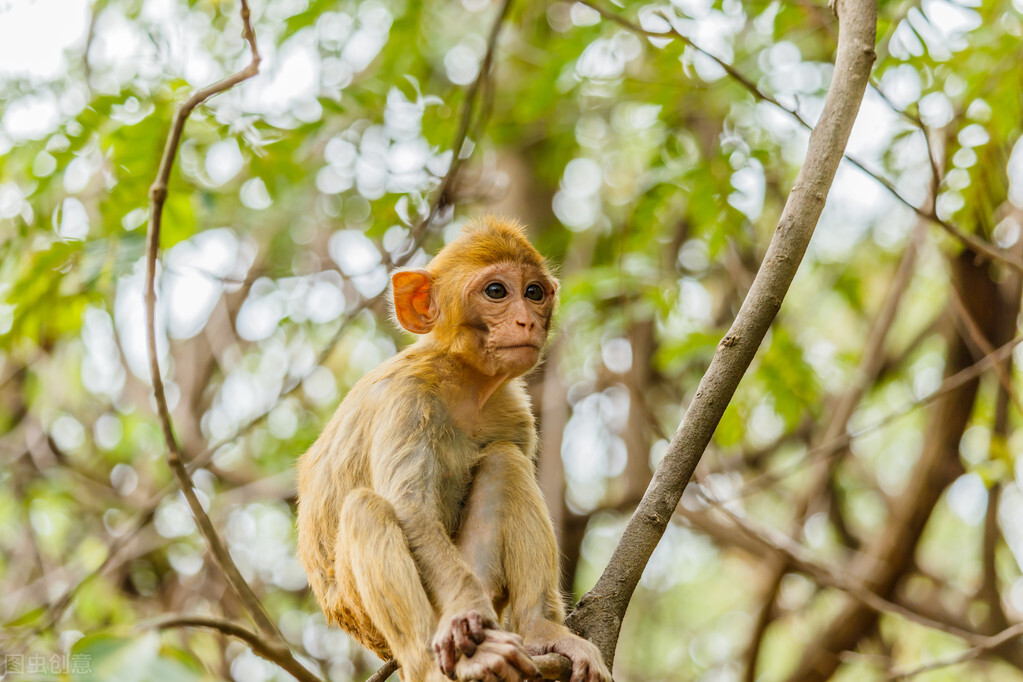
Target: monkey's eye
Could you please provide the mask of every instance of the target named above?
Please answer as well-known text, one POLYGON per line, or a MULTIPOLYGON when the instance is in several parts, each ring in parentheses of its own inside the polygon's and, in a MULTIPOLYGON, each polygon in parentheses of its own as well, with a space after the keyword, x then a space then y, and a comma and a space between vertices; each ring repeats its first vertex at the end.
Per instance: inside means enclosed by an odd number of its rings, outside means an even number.
POLYGON ((503 299, 507 294, 507 290, 500 282, 492 282, 485 287, 484 291, 487 296, 493 299, 503 299))
POLYGON ((544 290, 537 284, 533 283, 528 286, 525 291, 525 297, 534 301, 541 301, 544 297, 544 290))

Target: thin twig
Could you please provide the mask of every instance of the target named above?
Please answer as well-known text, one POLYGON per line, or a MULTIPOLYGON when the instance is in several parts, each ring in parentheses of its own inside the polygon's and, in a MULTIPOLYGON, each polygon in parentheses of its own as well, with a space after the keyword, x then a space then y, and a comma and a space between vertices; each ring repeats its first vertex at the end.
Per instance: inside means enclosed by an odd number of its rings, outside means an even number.
POLYGON ((1023 636, 1023 623, 1018 623, 997 634, 982 639, 971 648, 952 656, 936 660, 924 665, 914 668, 903 669, 892 671, 887 679, 894 680, 908 679, 917 675, 943 668, 952 666, 971 661, 1017 637, 1023 636))
POLYGON ((772 471, 765 472, 747 482, 737 493, 725 501, 733 501, 750 495, 774 483, 779 479, 804 468, 808 462, 820 458, 827 458, 838 452, 853 440, 883 427, 897 419, 919 408, 927 405, 979 376, 991 367, 1011 356, 1014 349, 1023 342, 1023 334, 1013 339, 979 360, 972 365, 945 379, 934 392, 902 408, 855 432, 848 432, 831 441, 809 450, 804 458, 799 461, 772 471))
POLYGON ((366 680, 366 682, 383 682, 389 678, 399 667, 397 663, 393 658, 384 663, 382 667, 377 670, 373 675, 366 680))
MULTIPOLYGON (((189 506, 195 521, 206 542, 211 555, 250 616, 263 634, 283 643, 283 639, 252 589, 242 576, 197 496, 181 447, 176 438, 160 370, 155 321, 156 291, 155 281, 164 203, 167 196, 170 176, 186 122, 192 111, 203 102, 258 74, 260 59, 247 0, 240 0, 243 36, 250 48, 251 60, 242 70, 192 94, 176 111, 160 163, 156 179, 150 188, 150 218, 146 244, 146 275, 145 298, 147 344, 150 372, 158 414, 167 448, 167 461, 189 506)), ((298 662, 284 644, 275 648, 278 662, 301 680, 318 680, 298 662)))
MULTIPOLYGON (((665 32, 650 31, 607 9, 592 0, 578 0, 583 4, 587 5, 609 20, 638 35, 662 40, 674 37, 687 46, 712 60, 757 100, 768 103, 786 113, 808 130, 813 130, 814 126, 796 110, 784 105, 771 95, 762 91, 747 77, 730 64, 695 43, 692 39, 676 30, 668 17, 663 17, 668 24, 669 30, 665 32)), ((962 230, 957 226, 939 217, 933 207, 925 208, 918 206, 901 194, 890 181, 846 153, 842 157, 881 185, 897 200, 920 216, 937 225, 980 255, 987 259, 1004 263, 1018 271, 1023 272, 1023 259, 962 230)))
POLYGON ((234 622, 219 618, 199 616, 172 616, 140 624, 139 629, 155 629, 164 630, 174 628, 204 628, 214 630, 247 643, 254 653, 280 667, 302 682, 319 682, 318 678, 311 673, 292 656, 290 650, 283 644, 268 640, 234 622))

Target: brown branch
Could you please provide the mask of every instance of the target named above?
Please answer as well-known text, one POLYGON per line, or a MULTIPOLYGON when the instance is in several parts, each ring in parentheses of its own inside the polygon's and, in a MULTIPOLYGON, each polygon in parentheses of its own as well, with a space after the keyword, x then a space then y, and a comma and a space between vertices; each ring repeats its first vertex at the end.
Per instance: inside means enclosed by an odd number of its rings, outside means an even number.
POLYGON ((365 682, 383 682, 389 678, 399 667, 397 663, 394 659, 390 659, 370 677, 365 682))
MULTIPOLYGON (((265 612, 257 596, 241 574, 195 493, 193 482, 184 460, 184 455, 175 435, 161 374, 157 346, 155 316, 156 294, 155 279, 163 210, 173 165, 187 119, 196 107, 210 98, 258 74, 260 60, 247 0, 240 0, 243 35, 250 48, 251 60, 242 70, 192 94, 176 111, 163 153, 156 178, 150 189, 150 218, 146 244, 146 275, 145 298, 147 345, 151 380, 167 451, 168 464, 190 508, 196 523, 206 542, 210 554, 250 616, 263 634, 284 641, 273 622, 265 612)), ((277 661, 299 679, 314 681, 318 679, 301 665, 286 646, 275 646, 277 661)))
MULTIPOLYGON (((712 60, 757 100, 768 103, 786 113, 808 130, 814 130, 813 125, 796 110, 786 106, 769 94, 759 89, 756 84, 730 64, 695 43, 689 37, 675 30, 668 17, 664 17, 670 28, 667 32, 650 31, 639 26, 616 13, 608 10, 592 0, 578 0, 583 4, 587 5, 609 20, 636 34, 655 39, 669 39, 673 36, 689 47, 712 60)), ((938 226, 986 259, 1005 263, 1017 271, 1023 272, 1023 260, 1017 255, 999 248, 967 232, 938 216, 932 207, 919 207, 901 194, 889 180, 868 168, 865 164, 843 152, 842 157, 881 185, 898 201, 922 217, 938 226)))
POLYGON ((648 560, 657 545, 725 409, 777 313, 813 233, 844 150, 866 86, 873 61, 877 6, 870 0, 838 0, 841 29, 834 75, 818 125, 811 132, 806 161, 800 170, 762 264, 732 326, 718 346, 713 359, 640 504, 630 520, 607 567, 593 589, 585 595, 568 620, 571 627, 599 647, 608 664, 612 664, 622 619, 648 560))
POLYGON ((301 682, 319 682, 318 678, 311 673, 294 658, 288 648, 283 644, 266 639, 234 622, 220 618, 197 616, 172 616, 138 625, 140 629, 202 628, 211 629, 240 640, 248 644, 254 653, 285 670, 301 682))
POLYGON ((155 279, 164 204, 167 195, 169 180, 186 121, 194 108, 211 97, 227 90, 258 73, 260 60, 246 0, 241 0, 241 13, 244 37, 251 49, 252 59, 244 69, 214 84, 193 93, 176 111, 155 181, 150 188, 150 221, 146 244, 146 275, 145 298, 147 345, 151 378, 163 435, 167 446, 167 461, 214 559, 230 585, 262 632, 276 634, 276 627, 264 611, 258 599, 235 565, 194 491, 191 476, 185 466, 183 452, 175 436, 160 369, 156 335, 155 313, 156 295, 155 279))
MULTIPOLYGON (((499 35, 510 10, 512 0, 505 0, 502 5, 491 28, 484 57, 477 77, 467 91, 461 114, 459 126, 453 143, 451 164, 435 195, 428 214, 411 230, 407 245, 398 251, 405 261, 414 253, 416 244, 431 226, 441 210, 453 203, 452 193, 465 158, 461 155, 473 120, 478 94, 486 85, 491 75, 499 35)), ((481 120, 485 120, 489 113, 486 109, 481 120)))
POLYGON ((984 654, 1000 647, 1014 639, 1023 636, 1023 623, 1018 623, 995 635, 983 639, 973 647, 950 657, 939 659, 927 664, 915 668, 896 670, 889 675, 888 679, 893 680, 907 679, 931 671, 968 662, 977 658, 984 654))

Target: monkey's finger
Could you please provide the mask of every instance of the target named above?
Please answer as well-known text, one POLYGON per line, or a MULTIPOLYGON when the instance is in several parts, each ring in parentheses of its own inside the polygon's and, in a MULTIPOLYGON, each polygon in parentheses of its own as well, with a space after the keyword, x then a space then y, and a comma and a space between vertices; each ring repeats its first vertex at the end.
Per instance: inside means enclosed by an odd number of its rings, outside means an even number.
POLYGON ((455 673, 455 656, 449 645, 446 636, 444 639, 434 644, 434 651, 437 662, 442 672, 450 679, 454 679, 455 673))
POLYGON ((486 623, 481 615, 477 612, 470 612, 466 618, 469 634, 472 638, 474 642, 478 644, 483 642, 486 636, 485 629, 486 623))
POLYGON ((468 619, 459 619, 452 628, 454 645, 465 657, 472 657, 475 653, 477 643, 471 635, 468 619))
POLYGON ((537 677, 539 672, 535 664, 522 646, 516 646, 514 647, 509 647, 509 651, 505 654, 505 658, 517 671, 522 673, 528 680, 537 677))

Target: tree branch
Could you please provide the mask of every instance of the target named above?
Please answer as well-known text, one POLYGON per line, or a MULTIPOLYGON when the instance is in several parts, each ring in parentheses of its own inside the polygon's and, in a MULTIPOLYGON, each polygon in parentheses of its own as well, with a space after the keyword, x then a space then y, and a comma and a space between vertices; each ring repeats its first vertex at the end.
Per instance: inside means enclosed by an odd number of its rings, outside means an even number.
POLYGON ((622 619, 647 562, 659 541, 727 405, 777 313, 813 233, 844 150, 864 93, 874 58, 877 3, 870 0, 839 0, 838 6, 841 28, 834 75, 818 125, 811 132, 807 157, 800 170, 762 264, 732 326, 721 342, 688 410, 634 515, 630 520, 605 571, 593 589, 585 595, 569 619, 569 626, 598 646, 609 665, 613 660, 622 619))
MULTIPOLYGON (((689 47, 711 59, 730 77, 750 93, 756 100, 766 102, 786 113, 808 130, 813 130, 813 126, 796 110, 786 106, 769 94, 762 91, 747 77, 730 64, 695 43, 687 36, 676 30, 668 17, 664 17, 670 28, 667 32, 658 32, 645 29, 590 0, 578 0, 583 4, 587 5, 609 20, 632 32, 649 38, 664 39, 674 36, 689 47)), ((932 193, 931 206, 926 208, 918 206, 902 195, 889 180, 880 175, 855 158, 843 153, 842 157, 881 185, 897 200, 920 216, 937 225, 981 256, 989 260, 1005 263, 1019 272, 1023 272, 1023 260, 1016 254, 998 248, 939 217, 933 207, 934 197, 932 193)), ((929 154, 933 174, 935 170, 933 157, 929 154)))
POLYGON ((907 679, 931 671, 971 661, 986 653, 998 648, 1015 638, 1023 636, 1023 623, 1018 623, 997 634, 985 638, 973 647, 950 657, 939 659, 915 668, 905 668, 893 671, 888 679, 893 680, 907 679))
POLYGON ((211 629, 240 640, 248 644, 254 653, 285 670, 301 682, 319 682, 318 678, 313 675, 295 659, 288 648, 283 644, 266 639, 229 620, 219 618, 198 616, 173 616, 141 624, 139 628, 146 629, 153 628, 163 630, 174 628, 202 628, 211 629))
MULTIPOLYGON (((195 492, 193 482, 186 466, 181 446, 176 439, 160 370, 155 321, 156 290, 155 279, 164 204, 167 196, 170 176, 186 122, 192 111, 203 102, 258 74, 260 59, 247 0, 240 0, 243 36, 249 46, 251 57, 249 64, 240 71, 192 94, 175 112, 156 178, 150 188, 150 217, 146 243, 146 275, 145 298, 147 344, 150 372, 158 414, 167 448, 167 461, 186 500, 213 559, 253 620, 263 634, 284 641, 249 584, 244 579, 214 527, 195 492)), ((303 680, 318 680, 296 660, 287 647, 282 646, 276 651, 285 668, 303 680)))

